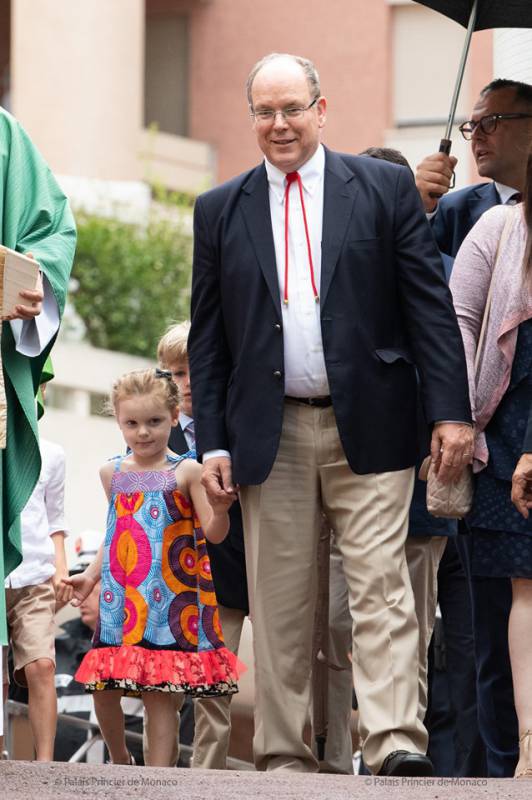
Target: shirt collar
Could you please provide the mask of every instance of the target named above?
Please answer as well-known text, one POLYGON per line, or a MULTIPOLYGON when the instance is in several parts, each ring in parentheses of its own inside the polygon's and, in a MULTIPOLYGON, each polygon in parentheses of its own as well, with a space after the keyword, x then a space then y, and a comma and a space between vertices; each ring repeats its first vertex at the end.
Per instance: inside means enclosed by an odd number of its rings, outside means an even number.
POLYGON ((494 182, 502 204, 506 204, 511 197, 518 191, 513 188, 497 182, 494 182))
MULTIPOLYGON (((324 174, 325 164, 325 152, 322 144, 319 144, 318 148, 308 161, 304 164, 298 170, 305 192, 312 196, 315 192, 318 185, 324 174)), ((269 186, 280 203, 284 205, 284 195, 286 186, 285 173, 277 168, 265 158, 265 165, 269 186)))
POLYGON ((189 424, 189 423, 193 422, 193 418, 192 418, 184 413, 185 412, 180 412, 179 415, 179 423, 183 431, 184 431, 189 424))

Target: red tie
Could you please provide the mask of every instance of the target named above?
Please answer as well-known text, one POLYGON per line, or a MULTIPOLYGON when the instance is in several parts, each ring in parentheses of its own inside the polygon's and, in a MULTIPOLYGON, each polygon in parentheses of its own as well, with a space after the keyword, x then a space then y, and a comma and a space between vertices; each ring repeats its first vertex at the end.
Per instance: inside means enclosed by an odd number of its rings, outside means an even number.
POLYGON ((297 181, 299 189, 305 232, 306 237, 309 261, 311 283, 315 301, 319 303, 319 297, 315 282, 313 262, 305 208, 302 181, 297 171, 286 174, 285 205, 285 263, 284 286, 284 304, 288 305, 288 264, 289 260, 288 255, 289 231, 289 197, 290 187, 293 182, 297 181))

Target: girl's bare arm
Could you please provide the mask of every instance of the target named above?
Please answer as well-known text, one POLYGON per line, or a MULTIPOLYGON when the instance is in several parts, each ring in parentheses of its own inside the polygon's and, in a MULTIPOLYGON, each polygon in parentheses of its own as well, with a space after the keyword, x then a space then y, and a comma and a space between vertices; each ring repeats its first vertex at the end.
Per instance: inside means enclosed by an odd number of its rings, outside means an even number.
POLYGON ((229 529, 229 521, 228 510, 234 500, 230 495, 212 504, 208 499, 204 488, 201 483, 201 466, 196 462, 188 459, 177 467, 176 476, 178 483, 184 486, 192 502, 207 540, 215 544, 222 542, 225 538, 229 529))

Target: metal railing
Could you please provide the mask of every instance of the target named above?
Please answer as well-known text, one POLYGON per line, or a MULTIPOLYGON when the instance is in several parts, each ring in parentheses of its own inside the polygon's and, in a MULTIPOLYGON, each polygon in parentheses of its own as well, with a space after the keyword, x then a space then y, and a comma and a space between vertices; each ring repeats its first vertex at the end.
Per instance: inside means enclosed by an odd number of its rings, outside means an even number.
MULTIPOLYGON (((78 729, 87 731, 87 739, 75 752, 69 759, 67 763, 79 763, 94 745, 103 741, 98 724, 90 720, 83 719, 72 714, 58 713, 57 721, 78 729)), ((6 716, 5 749, 9 755, 13 750, 13 739, 12 720, 16 717, 28 717, 28 708, 27 704, 8 699, 5 708, 6 716)), ((229 756, 227 760, 227 769, 239 771, 254 771, 254 766, 248 762, 229 756)), ((126 741, 142 745, 142 734, 125 729, 126 741)), ((192 745, 180 744, 180 752, 189 765, 191 760, 193 751, 192 745)))

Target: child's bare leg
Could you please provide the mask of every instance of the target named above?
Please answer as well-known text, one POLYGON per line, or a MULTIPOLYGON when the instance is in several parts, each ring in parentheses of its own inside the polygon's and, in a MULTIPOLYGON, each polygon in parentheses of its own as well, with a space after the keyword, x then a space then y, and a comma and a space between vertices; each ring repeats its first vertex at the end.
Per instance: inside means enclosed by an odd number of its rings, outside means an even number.
POLYGON ((176 742, 176 706, 166 692, 151 691, 142 693, 142 699, 147 711, 147 716, 149 723, 145 731, 148 742, 147 754, 148 758, 147 766, 160 766, 164 767, 175 766, 176 742))
POLYGON ((101 732, 110 754, 112 764, 130 764, 130 755, 125 742, 125 721, 120 701, 123 694, 121 690, 101 690, 93 693, 95 710, 101 732))
POLYGON ((55 673, 55 665, 49 658, 39 658, 25 665, 24 670, 28 687, 28 714, 33 736, 37 761, 52 761, 53 757, 57 718, 57 702, 54 677, 55 673))

